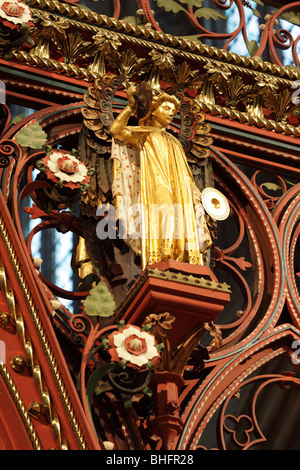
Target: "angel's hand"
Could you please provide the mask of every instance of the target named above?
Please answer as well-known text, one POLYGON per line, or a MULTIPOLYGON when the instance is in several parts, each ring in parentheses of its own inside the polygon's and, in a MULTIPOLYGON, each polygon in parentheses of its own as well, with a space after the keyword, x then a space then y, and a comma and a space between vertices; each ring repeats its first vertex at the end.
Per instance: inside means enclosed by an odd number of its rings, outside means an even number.
POLYGON ((134 109, 136 105, 136 101, 134 96, 135 96, 136 91, 136 87, 133 85, 132 85, 128 87, 126 91, 127 94, 128 104, 132 109, 134 109))

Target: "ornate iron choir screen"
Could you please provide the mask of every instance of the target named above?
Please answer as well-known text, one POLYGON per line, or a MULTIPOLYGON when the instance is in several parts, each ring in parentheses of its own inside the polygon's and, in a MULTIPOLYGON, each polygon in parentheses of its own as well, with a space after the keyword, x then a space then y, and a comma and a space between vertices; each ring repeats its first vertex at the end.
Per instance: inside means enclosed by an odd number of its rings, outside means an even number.
POLYGON ((113 449, 117 450, 292 449, 299 447, 293 408, 299 391, 299 270, 299 143, 299 2, 224 0, 148 0, 87 3, 50 0, 0 0, 0 101, 1 111, 0 174, 1 178, 0 217, 0 389, 0 448, 7 449, 113 449), (70 249, 69 259, 58 259, 57 238, 62 239, 63 255, 70 249), (71 274, 71 287, 61 284, 71 274), (36 251, 37 236, 41 242, 41 251, 36 251), (19 433, 10 432, 17 425, 19 433))

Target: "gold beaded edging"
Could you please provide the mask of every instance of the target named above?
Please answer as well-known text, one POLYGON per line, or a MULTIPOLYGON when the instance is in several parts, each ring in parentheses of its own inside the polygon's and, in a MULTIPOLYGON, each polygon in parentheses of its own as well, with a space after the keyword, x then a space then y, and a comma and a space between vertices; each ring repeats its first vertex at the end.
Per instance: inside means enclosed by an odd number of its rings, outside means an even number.
POLYGON ((21 397, 15 384, 6 366, 0 361, 0 373, 9 392, 15 404, 23 423, 33 447, 33 450, 42 450, 42 447, 31 419, 21 397))
POLYGON ((162 271, 156 268, 148 268, 148 276, 153 278, 162 279, 182 284, 195 286, 216 291, 228 293, 232 293, 229 285, 225 282, 222 283, 202 277, 198 277, 191 275, 187 275, 180 272, 174 272, 166 270, 167 271, 162 271))
POLYGON ((78 6, 60 2, 55 0, 30 0, 29 4, 31 8, 36 8, 45 10, 51 13, 70 16, 66 20, 72 22, 72 19, 76 21, 77 27, 85 29, 95 27, 97 31, 102 28, 113 30, 117 33, 123 33, 127 36, 127 40, 131 42, 139 40, 139 44, 145 47, 173 47, 179 55, 183 52, 192 53, 195 58, 203 56, 209 59, 216 59, 223 62, 227 62, 228 67, 232 64, 240 67, 253 68, 253 72, 258 71, 270 74, 276 75, 278 79, 285 77, 289 80, 295 80, 300 78, 300 72, 292 69, 267 62, 264 62, 258 58, 247 57, 200 43, 193 42, 173 35, 157 31, 153 29, 128 23, 125 21, 119 20, 85 9, 79 8, 78 6))
POLYGON ((231 294, 231 288, 226 282, 222 283, 202 277, 197 277, 192 275, 179 272, 167 271, 162 271, 157 268, 150 268, 148 267, 139 277, 125 298, 120 304, 115 314, 114 320, 116 320, 122 316, 128 306, 147 280, 150 278, 162 279, 166 281, 188 285, 231 294))
MULTIPOLYGON (((291 90, 295 80, 300 78, 299 71, 262 61, 258 58, 250 58, 216 48, 197 43, 140 26, 135 25, 71 5, 54 0, 31 0, 30 5, 34 14, 43 16, 43 12, 64 17, 64 21, 70 27, 93 35, 105 30, 113 31, 115 36, 123 43, 142 48, 146 51, 154 51, 169 52, 174 56, 204 66, 208 65, 219 68, 225 65, 230 72, 250 77, 256 80, 269 80, 270 74, 276 85, 280 85, 291 90)), ((279 121, 268 119, 253 113, 205 102, 200 104, 203 111, 222 118, 234 120, 244 124, 298 138, 300 134, 300 126, 295 126, 286 122, 285 120, 279 121)), ((62 62, 25 51, 15 49, 10 52, 10 59, 32 66, 91 83, 98 77, 97 73, 88 67, 80 67, 71 63, 62 62)))
POLYGON ((4 266, 0 263, 0 290, 5 293, 7 301, 9 312, 17 333, 22 342, 25 355, 28 366, 32 372, 35 385, 39 390, 42 401, 44 411, 48 421, 51 425, 55 439, 58 439, 59 447, 61 449, 67 450, 67 445, 62 438, 62 434, 60 428, 60 424, 56 416, 53 415, 52 406, 49 391, 42 378, 42 374, 39 363, 35 357, 32 342, 26 331, 24 320, 22 314, 17 310, 13 291, 8 280, 7 280, 4 266))
POLYGON ((287 68, 274 64, 243 56, 199 43, 192 42, 175 36, 150 29, 105 16, 89 10, 82 9, 74 5, 59 2, 55 0, 31 0, 30 6, 40 8, 57 14, 68 15, 80 21, 86 21, 99 27, 115 30, 136 36, 136 38, 143 39, 147 41, 154 41, 158 43, 163 47, 168 46, 177 48, 179 53, 184 50, 192 53, 205 55, 211 59, 215 57, 217 60, 232 62, 243 67, 252 67, 255 69, 259 69, 264 72, 278 74, 278 76, 287 76, 291 81, 300 77, 300 73, 295 70, 287 68))
POLYGON ((282 133, 296 137, 300 136, 300 126, 296 127, 289 124, 272 120, 265 119, 250 113, 242 112, 235 109, 225 108, 221 106, 214 104, 210 104, 202 102, 199 99, 198 104, 201 110, 213 116, 218 116, 232 120, 236 120, 241 123, 245 123, 249 125, 255 126, 259 128, 263 128, 269 131, 274 131, 278 133, 282 133))
MULTIPOLYGON (((57 388, 69 421, 77 440, 80 450, 86 450, 87 446, 64 385, 57 364, 55 357, 51 349, 26 281, 24 277, 13 246, 9 237, 7 231, 2 215, 0 215, 0 235, 7 251, 16 276, 23 293, 25 299, 34 325, 57 388)), ((53 408, 48 388, 44 382, 40 365, 35 356, 33 346, 30 338, 27 333, 22 313, 16 309, 14 294, 7 279, 4 267, 0 263, 0 289, 5 293, 8 305, 10 315, 14 322, 16 329, 18 335, 22 341, 26 358, 33 375, 34 381, 36 386, 39 390, 41 397, 44 411, 51 425, 53 434, 61 450, 68 450, 68 445, 62 433, 60 422, 53 408)))

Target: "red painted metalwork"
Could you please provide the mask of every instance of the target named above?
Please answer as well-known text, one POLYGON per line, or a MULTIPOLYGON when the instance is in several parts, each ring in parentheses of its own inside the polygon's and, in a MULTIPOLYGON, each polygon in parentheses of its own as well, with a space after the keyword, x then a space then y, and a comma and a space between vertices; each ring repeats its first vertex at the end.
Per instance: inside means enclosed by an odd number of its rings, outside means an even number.
MULTIPOLYGON (((206 39, 219 40, 226 40, 224 46, 219 46, 226 51, 234 39, 241 33, 246 45, 249 43, 248 36, 245 13, 245 9, 249 9, 258 16, 261 16, 259 10, 255 10, 250 2, 243 0, 212 0, 212 4, 217 8, 215 12, 217 15, 220 10, 227 11, 229 16, 232 12, 231 8, 235 6, 238 12, 239 23, 235 30, 231 32, 218 32, 216 27, 213 31, 207 29, 204 25, 201 16, 199 6, 173 5, 165 6, 166 11, 179 12, 187 17, 195 30, 195 34, 201 42, 206 39), (197 8, 197 17, 195 14, 197 8)), ((281 15, 289 11, 298 11, 300 4, 299 2, 287 2, 282 7, 267 16, 265 24, 260 24, 263 31, 255 52, 251 54, 254 57, 262 57, 264 53, 268 53, 270 58, 270 62, 283 66, 277 51, 291 49, 293 60, 295 66, 299 65, 299 59, 298 46, 300 37, 293 38, 292 34, 288 31, 282 28, 275 30, 281 15)), ((156 18, 155 12, 151 9, 149 0, 137 0, 138 7, 143 9, 146 21, 151 24, 152 28, 158 31, 169 32, 165 29, 162 29, 156 18)))
POLYGON ((299 56, 297 50, 299 40, 299 36, 295 40, 289 32, 283 29, 279 29, 275 34, 275 27, 276 21, 278 24, 278 18, 285 12, 294 9, 299 9, 299 2, 294 2, 280 8, 275 14, 268 18, 261 38, 261 42, 259 47, 255 55, 259 57, 267 47, 269 51, 272 62, 273 62, 283 67, 283 65, 277 54, 276 49, 287 49, 292 48, 292 53, 295 66, 299 65, 299 56))
MULTIPOLYGON (((44 355, 38 336, 41 331, 36 329, 35 318, 30 310, 33 306, 39 310, 38 321, 44 330, 48 342, 57 363, 63 383, 68 383, 68 395, 71 400, 76 415, 86 435, 83 439, 82 445, 97 449, 97 443, 86 425, 86 419, 83 414, 80 418, 81 410, 76 392, 60 351, 60 348, 49 321, 49 310, 51 313, 51 306, 44 292, 40 288, 32 262, 25 254, 21 241, 18 236, 2 194, 0 194, 0 202, 2 223, 5 227, 7 239, 11 244, 15 253, 9 252, 4 244, 4 240, 0 239, 2 264, 7 274, 7 281, 13 289, 16 307, 22 314, 26 329, 23 334, 29 337, 34 345, 33 368, 35 363, 38 371, 38 363, 41 363, 41 378, 45 383, 44 387, 49 390, 50 395, 58 414, 66 417, 63 427, 64 436, 62 440, 66 439, 69 449, 77 449, 79 444, 72 428, 72 424, 67 417, 66 407, 57 389, 51 368, 44 355), (15 273, 12 264, 11 255, 15 259, 19 270, 15 273), (29 297, 26 305, 26 299, 24 295, 24 289, 28 292, 29 297), (24 276, 24 281, 20 280, 20 275, 24 276)), ((37 391, 34 382, 31 388, 20 385, 20 389, 25 393, 23 401, 28 402, 29 398, 35 399, 37 391)), ((16 335, 6 340, 8 359, 21 349, 20 342, 18 347, 13 345, 12 338, 18 339, 16 335)), ((42 444, 42 448, 52 448, 53 441, 45 436, 45 440, 42 444)), ((48 416, 48 421, 56 418, 53 416, 48 416)), ((48 431, 52 434, 51 427, 47 426, 48 431)), ((44 410, 48 408, 44 404, 44 410)), ((20 380, 24 379, 21 374, 20 380)), ((38 396, 37 401, 42 399, 38 396)))
MULTIPOLYGON (((33 177, 34 164, 44 156, 45 150, 25 148, 16 142, 17 133, 35 121, 48 136, 47 143, 55 147, 76 147, 82 126, 82 94, 63 90, 69 83, 85 91, 89 83, 81 77, 77 79, 1 58, 0 64, 6 66, 5 77, 9 98, 34 105, 38 111, 11 126, 9 109, 3 106, 7 119, 3 126, 0 147, 0 172, 2 191, 0 196, 1 232, 0 243, 2 284, 0 292, 0 339, 6 344, 6 364, 0 366, 0 449, 60 448, 101 450, 109 443, 119 450, 188 450, 237 448, 245 450, 265 445, 269 439, 262 427, 257 406, 261 395, 274 386, 298 390, 300 385, 298 353, 300 336, 299 257, 300 225, 300 198, 298 138, 288 127, 285 134, 223 115, 207 108, 206 118, 212 127, 209 135, 215 140, 210 149, 215 184, 228 198, 231 210, 228 220, 217 224, 211 268, 200 268, 167 262, 150 268, 182 274, 186 282, 160 277, 140 276, 133 295, 119 308, 113 321, 89 317, 84 310, 73 314, 63 306, 54 312, 52 304, 57 296, 73 300, 84 300, 89 292, 65 291, 37 272, 32 259, 31 246, 35 234, 53 228, 82 235, 82 222, 58 199, 55 207, 47 208, 45 202, 51 183, 33 177), (108 347, 110 335, 119 331, 121 321, 142 328, 146 316, 155 318, 156 337, 169 349, 164 356, 162 351, 154 369, 140 371, 125 364, 111 364, 108 347), (35 205, 24 212, 38 222, 24 240, 20 216, 21 204, 30 195, 35 205), (46 87, 11 78, 15 72, 23 71, 34 77, 50 77, 61 86, 46 87), (41 417, 37 420, 28 414, 29 403, 43 401, 41 417), (26 367, 21 373, 13 368, 14 357, 26 354, 26 367), (255 391, 236 408, 232 404, 250 384, 255 391), (289 371, 269 372, 278 359, 286 362, 289 371), (217 436, 215 442, 210 435, 210 447, 206 445, 205 435, 212 422, 217 436), (32 94, 24 98, 20 90, 24 83, 32 94), (222 291, 220 279, 230 285, 231 293, 222 291), (200 277, 210 284, 210 290, 201 284, 200 277), (44 87, 43 95, 34 97, 33 89, 41 92, 44 87), (194 284, 187 283, 192 275, 194 284), (166 319, 158 315, 172 315, 166 319), (32 344, 33 354, 27 344, 32 344)), ((272 60, 280 66, 275 47, 292 47, 295 64, 300 63, 296 51, 298 39, 284 43, 281 30, 274 36, 272 28, 281 12, 300 6, 300 1, 283 7, 267 21, 257 55, 269 48, 272 60)), ((246 36, 244 9, 249 2, 215 0, 213 5, 223 11, 236 4, 240 15, 239 27, 231 34, 211 33, 199 23, 192 8, 187 9, 187 15, 202 37, 226 39, 225 50, 240 31, 246 36)), ((156 30, 160 30, 148 1, 140 0, 138 6, 144 10, 146 19, 156 30)), ((115 18, 119 18, 121 2, 114 0, 115 18)), ((221 94, 214 92, 217 103, 224 105, 221 94)), ((122 89, 116 96, 121 102, 125 95, 122 89)), ((115 110, 123 107, 117 102, 115 110)))
MULTIPOLYGON (((230 298, 230 293, 214 291, 214 296, 212 301, 210 290, 196 286, 198 285, 191 286, 174 282, 170 279, 164 279, 162 275, 161 279, 157 279, 149 277, 140 290, 135 293, 135 297, 129 300, 128 305, 122 305, 122 310, 116 313, 117 318, 129 323, 137 325, 141 325, 147 315, 153 314, 160 314, 167 311, 177 319, 169 335, 172 350, 192 331, 201 324, 205 322, 214 322, 223 310, 230 298), (182 317, 182 312, 186 313, 182 317)), ((178 271, 199 277, 204 277, 208 282, 215 278, 211 270, 206 267, 196 269, 192 266, 191 268, 183 263, 162 262, 153 265, 153 269, 157 268, 164 272, 168 266, 178 271), (183 270, 181 270, 183 264, 183 270)))
MULTIPOLYGON (((275 334, 274 338, 280 338, 282 329, 273 330, 286 300, 295 321, 298 325, 298 313, 299 304, 295 297, 297 290, 292 266, 296 243, 299 237, 298 215, 299 185, 295 185, 287 191, 287 185, 281 180, 281 190, 286 193, 279 198, 272 198, 272 204, 263 202, 268 196, 256 182, 258 171, 254 175, 251 183, 239 169, 229 160, 230 152, 221 153, 219 148, 212 148, 212 157, 217 166, 216 182, 229 199, 238 224, 237 238, 227 247, 215 248, 215 259, 217 264, 237 280, 245 300, 242 315, 236 320, 220 324, 220 328, 224 336, 222 347, 210 354, 209 367, 213 369, 199 389, 194 389, 194 381, 185 380, 185 393, 177 397, 182 404, 190 386, 193 391, 193 398, 177 418, 173 417, 156 420, 157 425, 161 424, 161 428, 167 447, 171 448, 170 441, 178 440, 180 448, 195 448, 207 421, 205 417, 214 405, 208 401, 203 413, 197 408, 197 417, 193 433, 188 424, 191 415, 195 419, 195 406, 203 395, 207 382, 215 381, 222 369, 222 385, 226 396, 226 367, 227 361, 237 355, 238 373, 240 378, 244 357, 256 357, 248 346, 249 341, 258 344, 260 335, 275 334), (285 257, 290 280, 292 280, 291 290, 286 291, 282 268, 279 262, 282 242, 287 247, 285 257), (246 237, 251 248, 252 259, 248 260, 240 256, 234 256, 246 237), (255 298, 244 277, 244 273, 254 268, 257 290, 255 298), (263 303, 266 312, 259 322, 255 322, 255 328, 249 331, 249 326, 258 315, 263 303), (267 306, 263 286, 269 285, 272 293, 267 306), (166 425, 171 429, 173 425, 175 434, 166 436, 163 430, 166 425), (246 206, 242 201, 244 197, 248 201, 246 206), (272 272, 264 266, 273 266, 272 272), (280 223, 278 231, 276 223, 280 223)), ((100 337, 111 331, 111 327, 101 328, 99 324, 95 326, 85 317, 74 315, 71 320, 75 333, 85 339, 81 367, 81 397, 85 416, 89 417, 90 403, 86 402, 85 387, 86 371, 91 370, 89 353, 100 337), (89 325, 89 333, 86 333, 87 321, 89 325)), ((11 140, 6 140, 6 154, 11 155, 13 151, 18 153, 17 165, 12 178, 12 172, 7 172, 5 188, 11 181, 15 188, 12 204, 16 228, 21 229, 18 219, 19 204, 23 197, 42 186, 32 181, 31 172, 27 172, 29 186, 24 188, 18 199, 17 184, 25 163, 33 158, 39 158, 39 154, 28 156, 11 140)), ((27 239, 28 248, 34 233, 52 226, 59 226, 62 215, 53 213, 44 216, 50 220, 37 225, 27 239)), ((159 289, 161 298, 160 302, 167 302, 157 313, 164 311, 166 307, 173 304, 161 280, 155 290, 159 289)), ((65 108, 54 107, 50 110, 58 113, 58 122, 66 116, 65 108)), ((39 112, 35 117, 42 116, 45 128, 48 126, 47 113, 39 112)), ((132 303, 131 308, 134 315, 134 323, 140 323, 137 311, 132 303)), ((221 393, 218 386, 213 393, 215 400, 220 401, 221 393)), ((58 294, 62 292, 44 279, 54 294, 58 294)), ((51 310, 45 292, 41 292, 44 304, 51 310)), ((233 379, 232 370, 236 370, 236 366, 227 366, 231 382, 233 379)), ((143 306, 136 297, 142 315, 141 320, 145 313, 143 306)), ((6 136, 12 138, 15 132, 10 131, 6 136)), ((70 293, 69 298, 76 298, 76 293, 70 293)), ((250 359, 247 359, 247 367, 245 373, 249 369, 250 359)), ((207 391, 209 397, 212 392, 211 385, 207 391)), ((241 447, 246 448, 250 446, 249 441, 241 447)), ((156 394, 164 393, 160 387, 156 394)), ((16 245, 23 244, 25 250, 25 244, 20 240, 16 245)), ((88 421, 88 427, 93 428, 93 424, 88 421)), ((152 283, 149 292, 154 292, 152 283)), ((175 344, 181 337, 175 337, 175 344)), ((173 393, 167 386, 166 391, 173 393)), ((35 278, 32 266, 30 270, 35 278)), ((265 357, 265 350, 260 357, 265 357)), ((153 304, 148 313, 154 309, 153 304)), ((76 230, 75 225, 69 227, 76 230)), ((56 355, 61 355, 57 349, 56 355)), ((213 313, 218 316, 216 309, 213 313)), ((282 336, 287 337, 286 331, 282 336)), ((173 400, 166 398, 167 402, 173 400)), ((38 281, 34 280, 33 285, 38 281)), ((78 228, 80 234, 80 224, 78 228)))

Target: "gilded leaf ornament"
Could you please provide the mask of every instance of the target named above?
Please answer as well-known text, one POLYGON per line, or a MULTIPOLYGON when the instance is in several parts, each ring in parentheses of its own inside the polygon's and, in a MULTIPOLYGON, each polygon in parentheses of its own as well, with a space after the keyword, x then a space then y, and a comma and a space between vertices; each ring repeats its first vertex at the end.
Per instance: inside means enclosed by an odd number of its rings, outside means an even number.
POLYGON ((259 85, 245 85, 245 84, 241 76, 237 75, 230 77, 226 81, 222 75, 217 76, 219 77, 215 77, 213 82, 216 89, 225 99, 226 106, 235 109, 240 102, 245 103, 249 101, 257 95, 259 91, 259 85))
POLYGON ((186 61, 181 63, 175 67, 176 87, 178 92, 184 92, 188 88, 192 89, 196 89, 200 88, 203 84, 204 80, 204 74, 199 74, 199 70, 192 70, 189 64, 186 61))
POLYGON ((165 69, 170 69, 174 70, 174 64, 175 60, 173 55, 167 50, 169 49, 165 49, 165 50, 161 52, 156 50, 152 50, 149 54, 152 58, 154 65, 158 67, 158 68, 162 70, 165 69))
POLYGON ((89 55, 94 52, 94 47, 92 43, 88 41, 84 41, 81 33, 77 32, 71 32, 66 36, 65 40, 61 42, 56 44, 59 49, 63 52, 65 59, 66 63, 75 63, 77 57, 85 57, 89 55))
POLYGON ((208 62, 203 68, 207 70, 207 72, 210 76, 209 79, 214 82, 216 80, 220 80, 220 78, 226 80, 231 76, 231 72, 228 67, 224 66, 224 64, 220 63, 216 63, 208 62))
POLYGON ((263 94, 263 101, 265 106, 269 109, 274 111, 275 115, 275 119, 279 121, 286 121, 288 115, 299 116, 300 112, 300 104, 294 104, 292 99, 292 95, 289 90, 286 89, 275 94, 270 92, 263 94))
POLYGON ((68 32, 69 25, 66 19, 43 12, 40 16, 41 22, 41 29, 35 29, 32 34, 32 38, 35 44, 34 53, 41 57, 49 57, 49 43, 53 42, 57 48, 62 52, 66 63, 75 63, 76 59, 80 57, 85 57, 91 55, 94 50, 94 47, 92 43, 88 41, 84 41, 82 34, 78 31, 72 31, 68 32))
POLYGON ((132 79, 136 76, 141 76, 151 69, 153 63, 149 59, 139 58, 137 56, 132 49, 128 49, 117 54, 107 56, 108 63, 115 68, 123 78, 123 85, 126 87, 132 79))
POLYGON ((98 47, 96 48, 100 51, 105 54, 111 54, 118 51, 118 49, 122 44, 119 39, 117 35, 111 32, 105 31, 100 31, 100 32, 93 36, 94 45, 98 47))

